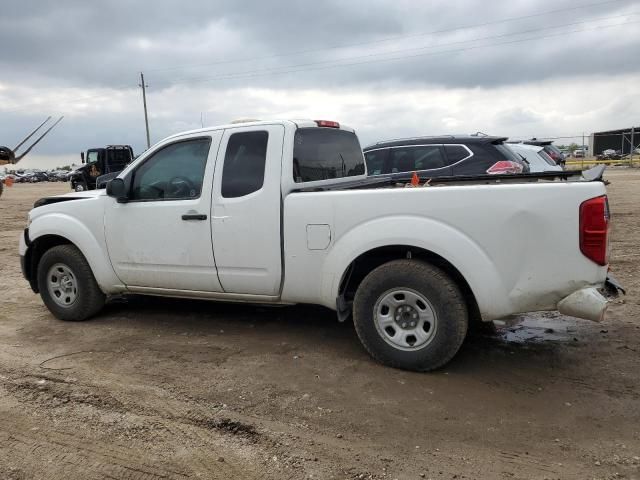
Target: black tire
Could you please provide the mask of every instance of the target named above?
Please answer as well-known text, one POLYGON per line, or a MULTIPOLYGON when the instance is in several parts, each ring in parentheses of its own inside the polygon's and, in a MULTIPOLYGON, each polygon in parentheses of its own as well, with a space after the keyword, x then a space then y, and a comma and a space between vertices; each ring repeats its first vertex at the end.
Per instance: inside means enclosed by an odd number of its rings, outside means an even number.
POLYGON ((418 260, 405 259, 391 261, 376 268, 367 275, 357 289, 353 306, 353 316, 356 332, 362 344, 372 357, 381 363, 392 367, 416 371, 429 371, 439 368, 451 360, 457 352, 465 339, 468 323, 468 314, 465 299, 455 282, 442 270, 432 265, 418 260), (377 329, 375 318, 376 303, 391 291, 404 288, 418 293, 427 299, 436 317, 436 327, 429 341, 423 346, 413 350, 404 350, 390 344, 377 329))
POLYGON ((4 182, 2 181, 0 181, 0 197, 2 196, 4 188, 4 182))
POLYGON ((39 263, 37 276, 38 286, 42 300, 54 316, 61 320, 72 321, 80 321, 88 319, 101 310, 105 303, 105 295, 100 289, 88 263, 82 253, 74 245, 59 245, 47 250, 42 256, 39 263), (48 275, 50 268, 57 264, 61 264, 67 267, 75 276, 77 288, 75 301, 68 306, 61 306, 52 296, 48 287, 48 275))

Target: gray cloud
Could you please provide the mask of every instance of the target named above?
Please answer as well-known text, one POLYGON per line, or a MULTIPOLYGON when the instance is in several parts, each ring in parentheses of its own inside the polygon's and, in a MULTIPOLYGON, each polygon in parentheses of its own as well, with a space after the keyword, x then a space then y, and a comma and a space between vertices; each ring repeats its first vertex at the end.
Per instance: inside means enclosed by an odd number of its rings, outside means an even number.
POLYGON ((633 4, 626 1, 487 26, 342 49, 316 50, 339 45, 378 41, 385 38, 453 28, 571 7, 574 2, 510 2, 508 9, 491 2, 458 1, 453 8, 434 3, 365 1, 341 2, 337 0, 325 2, 263 2, 158 0, 153 2, 131 2, 123 0, 96 3, 67 0, 59 2, 37 1, 11 2, 0 20, 0 44, 12 46, 1 50, 0 67, 12 78, 29 75, 43 83, 92 85, 117 87, 134 84, 137 72, 143 68, 160 85, 167 85, 181 79, 226 87, 240 83, 255 86, 278 86, 284 77, 288 85, 312 86, 320 80, 331 86, 390 81, 417 84, 442 84, 456 86, 511 84, 562 75, 565 65, 575 73, 603 73, 611 70, 638 71, 638 62, 619 62, 619 58, 629 58, 636 53, 640 35, 636 29, 625 29, 624 42, 618 29, 599 29, 513 44, 476 48, 484 44, 501 43, 582 28, 593 28, 599 24, 588 24, 512 36, 520 32, 631 13, 633 4), (352 58, 347 63, 377 60, 388 57, 382 52, 431 47, 438 44, 445 46, 430 50, 408 51, 408 55, 424 54, 405 60, 335 68, 310 63, 352 58), (206 78, 268 68, 276 69, 301 64, 313 70, 282 75, 261 75, 224 81, 206 78), (272 57, 280 53, 315 50, 303 55, 272 57), (510 35, 492 40, 460 42, 499 35, 510 35), (249 62, 214 64, 248 58, 257 59, 249 62), (356 59, 364 54, 377 56, 356 59))

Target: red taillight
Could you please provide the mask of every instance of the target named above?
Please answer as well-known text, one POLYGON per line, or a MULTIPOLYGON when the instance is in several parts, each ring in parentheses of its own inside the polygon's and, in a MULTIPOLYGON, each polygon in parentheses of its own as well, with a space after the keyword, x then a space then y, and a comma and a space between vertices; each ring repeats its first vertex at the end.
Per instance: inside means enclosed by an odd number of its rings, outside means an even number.
POLYGON ((609 211, 607 198, 606 195, 584 201, 580 206, 580 250, 585 256, 598 264, 603 266, 608 263, 608 242, 609 218, 609 211))
POLYGON ((333 128, 340 128, 340 124, 338 122, 325 120, 315 120, 315 124, 316 123, 318 127, 333 128))
POLYGON ((490 167, 486 172, 488 174, 517 174, 522 173, 523 169, 522 165, 516 162, 503 160, 505 161, 499 161, 490 167))

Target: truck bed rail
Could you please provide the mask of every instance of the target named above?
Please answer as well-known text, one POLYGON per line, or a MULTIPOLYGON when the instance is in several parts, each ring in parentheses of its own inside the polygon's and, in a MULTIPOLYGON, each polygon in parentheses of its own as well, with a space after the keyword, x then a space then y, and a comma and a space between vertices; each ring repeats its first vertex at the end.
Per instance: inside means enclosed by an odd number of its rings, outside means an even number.
MULTIPOLYGON (((430 186, 459 185, 498 184, 528 183, 537 182, 578 182, 603 181, 602 176, 606 167, 602 164, 587 170, 578 170, 543 172, 520 174, 483 175, 432 177, 419 175, 421 186, 427 182, 430 186)), ((409 173, 380 175, 356 180, 352 182, 342 182, 330 183, 320 186, 295 189, 294 192, 328 191, 385 188, 401 188, 411 181, 414 172, 409 173)))

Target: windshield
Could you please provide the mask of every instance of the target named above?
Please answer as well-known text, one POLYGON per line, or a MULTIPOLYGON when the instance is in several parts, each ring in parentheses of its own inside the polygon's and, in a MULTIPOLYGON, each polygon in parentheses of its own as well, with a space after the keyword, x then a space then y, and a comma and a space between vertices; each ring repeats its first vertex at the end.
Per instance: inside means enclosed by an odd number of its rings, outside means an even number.
POLYGON ((87 153, 87 155, 86 162, 89 163, 97 162, 98 160, 98 156, 99 152, 96 150, 89 150, 87 153))
POLYGON ((331 128, 301 128, 296 131, 294 142, 293 167, 293 178, 296 183, 340 178, 365 174, 364 157, 358 139, 354 133, 343 130, 331 128))

